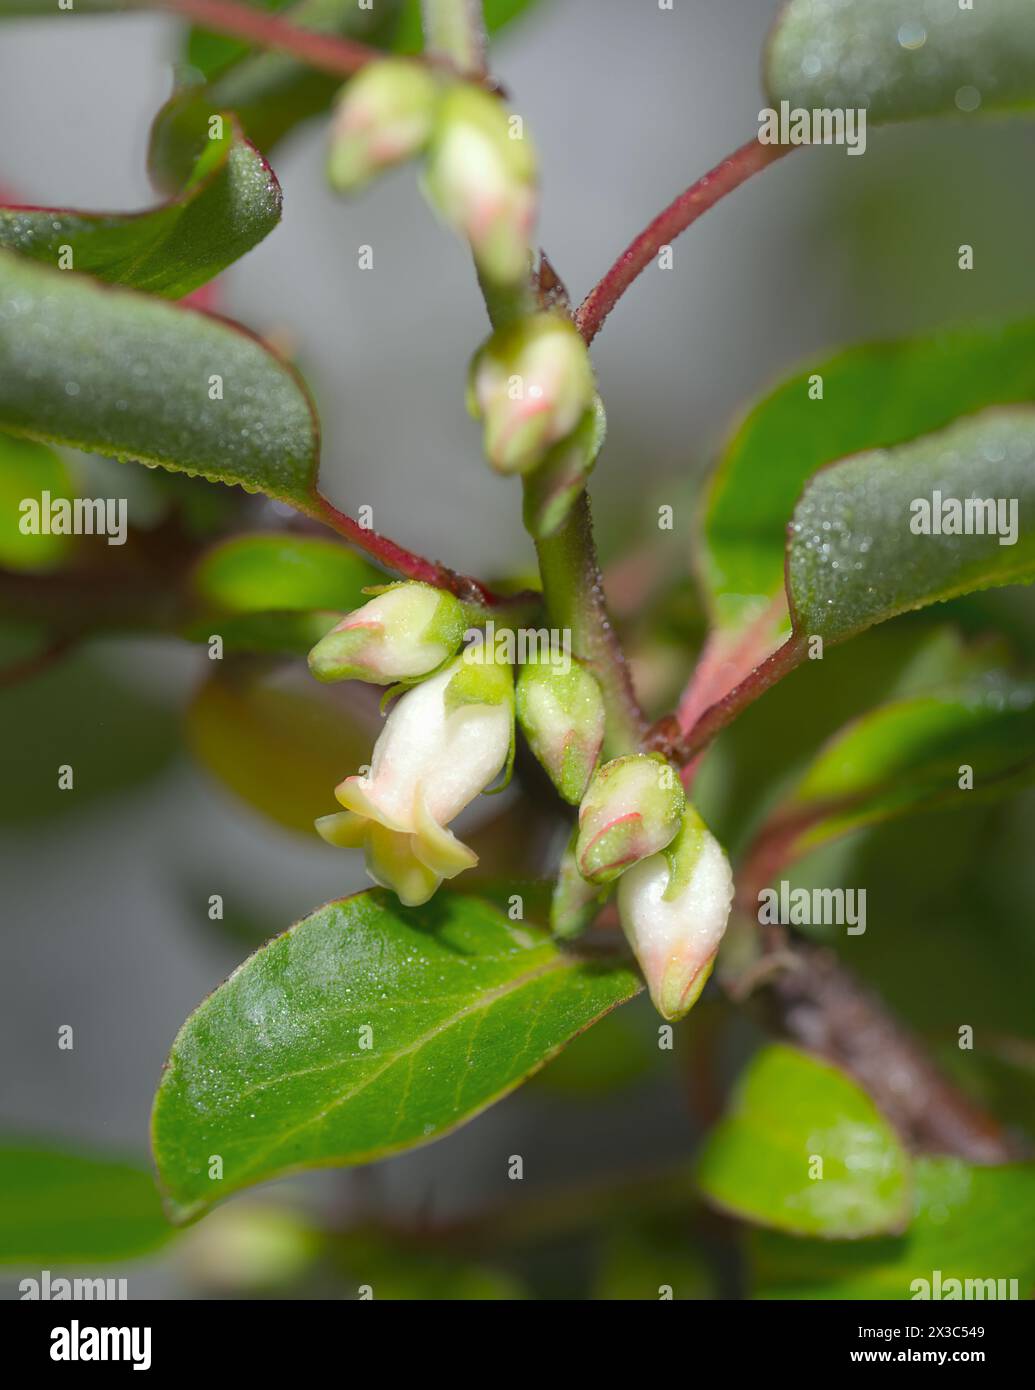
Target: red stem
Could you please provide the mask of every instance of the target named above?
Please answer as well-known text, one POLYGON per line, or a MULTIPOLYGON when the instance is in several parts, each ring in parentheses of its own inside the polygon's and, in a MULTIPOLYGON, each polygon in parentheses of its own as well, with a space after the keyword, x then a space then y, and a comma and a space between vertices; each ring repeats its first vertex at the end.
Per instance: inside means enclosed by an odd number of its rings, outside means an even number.
POLYGON ((389 538, 359 524, 355 519, 340 511, 321 495, 317 494, 311 515, 328 525, 387 569, 408 579, 425 583, 450 592, 463 602, 488 611, 497 611, 509 608, 538 608, 542 602, 542 597, 538 592, 526 591, 511 595, 500 595, 476 579, 460 574, 448 567, 412 552, 389 538))
POLYGON ((715 204, 750 178, 790 151, 794 146, 760 144, 756 138, 746 143, 683 192, 636 237, 585 299, 575 315, 575 321, 585 341, 591 342, 620 297, 645 268, 652 263, 661 247, 669 244, 715 204))
POLYGON ((708 707, 685 736, 680 752, 684 763, 688 762, 707 745, 713 737, 730 723, 762 694, 800 664, 805 652, 805 643, 802 637, 792 635, 787 641, 758 665, 722 698, 708 707))
POLYGON ((337 76, 349 76, 371 61, 384 58, 383 52, 356 41, 299 28, 279 16, 252 9, 236 0, 129 0, 129 8, 161 9, 182 15, 208 30, 251 42, 257 46, 292 54, 310 66, 337 76))

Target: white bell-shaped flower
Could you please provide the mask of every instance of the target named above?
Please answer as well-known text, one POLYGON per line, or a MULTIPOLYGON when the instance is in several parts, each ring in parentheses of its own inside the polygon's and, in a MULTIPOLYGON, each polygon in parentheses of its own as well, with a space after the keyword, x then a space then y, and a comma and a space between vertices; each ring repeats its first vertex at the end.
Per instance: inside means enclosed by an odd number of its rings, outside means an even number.
POLYGON ((375 882, 392 889, 406 906, 417 906, 430 898, 443 880, 477 864, 477 855, 448 829, 449 822, 497 777, 508 761, 512 745, 514 710, 513 678, 510 666, 495 664, 472 666, 457 658, 449 667, 404 694, 394 707, 375 746, 369 774, 347 778, 335 789, 336 798, 346 810, 317 820, 317 830, 326 841, 344 847, 365 847, 367 870, 375 882))

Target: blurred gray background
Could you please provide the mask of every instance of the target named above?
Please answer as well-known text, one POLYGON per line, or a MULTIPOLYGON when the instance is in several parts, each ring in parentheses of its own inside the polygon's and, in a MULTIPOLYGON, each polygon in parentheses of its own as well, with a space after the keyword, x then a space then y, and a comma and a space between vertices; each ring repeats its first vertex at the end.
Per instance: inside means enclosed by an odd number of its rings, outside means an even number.
MULTIPOLYGON (((613 558, 673 480, 699 475, 744 406, 802 359, 862 339, 1035 306, 1030 249, 1035 189, 1014 170, 1032 154, 1035 133, 1020 122, 963 120, 946 126, 872 131, 864 159, 817 148, 785 161, 735 194, 676 243, 674 271, 649 271, 621 303, 593 349, 611 430, 593 485, 605 557, 613 558), (961 276, 955 250, 964 240, 976 246, 976 270, 961 276)), ((274 828, 236 803, 183 755, 157 781, 60 819, 2 829, 1 1113, 7 1129, 146 1153, 149 1104, 168 1044, 186 1015, 246 951, 207 932, 202 920, 207 893, 246 891, 282 927, 324 900, 363 885, 352 858, 274 828), (56 1029, 75 1025, 76 1051, 57 1051, 56 1029)), ((462 403, 466 360, 487 329, 465 251, 430 216, 408 168, 386 178, 355 204, 334 199, 323 182, 324 124, 298 130, 273 158, 286 197, 283 225, 222 279, 223 311, 291 343, 322 410, 325 491, 344 509, 372 505, 375 527, 462 570, 495 575, 530 565, 516 487, 489 475, 462 403), (374 272, 357 270, 357 246, 374 246, 374 272)), ((754 133, 760 104, 759 54, 776 0, 677 0, 671 13, 649 0, 545 0, 497 42, 494 62, 537 145, 543 169, 541 240, 577 301, 642 225, 679 190, 754 133)), ((178 25, 163 17, 84 18, 0 25, 0 182, 22 202, 116 210, 152 202, 144 164, 149 121, 169 92, 178 25)), ((526 1152, 532 1183, 678 1154, 689 1138, 674 1079, 663 1079, 570 1119, 563 1101, 529 1088, 447 1141, 379 1166, 376 1180, 390 1205, 441 1211, 506 1194, 505 1155, 526 1152)), ((177 709, 203 673, 203 653, 171 643, 107 643, 102 658, 151 696, 177 709)), ((154 1260, 132 1278, 132 1292, 183 1293, 176 1261, 154 1260)), ((672 540, 690 558, 692 519, 684 507, 672 540)), ((323 1174, 291 1185, 305 1196, 341 1179, 323 1174)), ((60 721, 54 729, 54 763, 62 761, 60 721)))

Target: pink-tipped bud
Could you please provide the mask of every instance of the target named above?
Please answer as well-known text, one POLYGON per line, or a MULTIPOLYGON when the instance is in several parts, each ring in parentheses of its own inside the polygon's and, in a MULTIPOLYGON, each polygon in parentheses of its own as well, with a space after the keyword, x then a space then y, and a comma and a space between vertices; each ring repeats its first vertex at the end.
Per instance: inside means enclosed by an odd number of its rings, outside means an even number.
POLYGON ((580 806, 576 857, 580 873, 590 882, 606 885, 640 861, 664 849, 678 833, 686 801, 677 771, 658 754, 633 754, 614 759, 598 769, 580 806))
POLYGON ((674 1022, 686 1014, 698 998, 708 978, 726 926, 733 896, 733 877, 725 853, 692 807, 688 807, 678 836, 665 850, 642 861, 623 875, 618 887, 618 908, 623 929, 644 974, 654 1006, 663 1017, 674 1022))

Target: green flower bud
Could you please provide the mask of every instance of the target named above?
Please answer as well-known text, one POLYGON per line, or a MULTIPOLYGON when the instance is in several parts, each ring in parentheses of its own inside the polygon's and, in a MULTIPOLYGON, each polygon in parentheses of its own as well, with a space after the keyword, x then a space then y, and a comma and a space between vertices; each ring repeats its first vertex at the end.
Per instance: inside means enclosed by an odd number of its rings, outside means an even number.
POLYGON ((610 890, 589 883, 584 879, 578 869, 575 853, 578 831, 576 826, 562 856, 551 900, 550 923, 553 934, 560 939, 569 940, 581 934, 592 922, 610 890))
POLYGON ((436 670, 455 653, 461 643, 465 627, 463 607, 454 596, 424 583, 410 582, 393 585, 344 618, 309 652, 309 667, 315 678, 326 682, 355 678, 380 685, 418 679, 436 670))
POLYGON ((536 469, 527 477, 523 502, 523 518, 527 531, 538 540, 547 539, 557 533, 584 489, 601 447, 606 431, 606 419, 602 403, 598 396, 572 434, 549 449, 536 469))
POLYGON ((664 849, 679 831, 686 803, 678 772, 659 754, 634 754, 620 757, 605 764, 594 776, 580 808, 576 857, 580 873, 590 882, 608 884, 639 861, 664 849))
POLYGON ((575 806, 581 801, 597 763, 605 732, 605 707, 597 680, 578 661, 572 661, 568 670, 547 662, 522 665, 517 684, 517 716, 532 751, 564 799, 575 806))
POLYGON ((472 414, 485 420, 484 450, 492 466, 501 473, 527 473, 539 466, 550 447, 570 436, 592 407, 596 396, 592 367, 585 344, 573 323, 562 314, 548 311, 525 318, 496 332, 476 355, 471 368, 468 404, 472 414))
POLYGON ((376 174, 419 153, 429 140, 441 91, 438 81, 422 64, 399 58, 392 58, 366 65, 341 91, 331 129, 331 140, 328 161, 328 179, 335 190, 343 193, 358 190, 376 174))
POLYGON ((488 279, 499 284, 514 284, 528 275, 531 235, 536 209, 535 156, 519 122, 512 122, 499 99, 472 84, 457 84, 445 94, 437 111, 428 158, 424 190, 442 217, 469 241, 477 266, 488 279))

